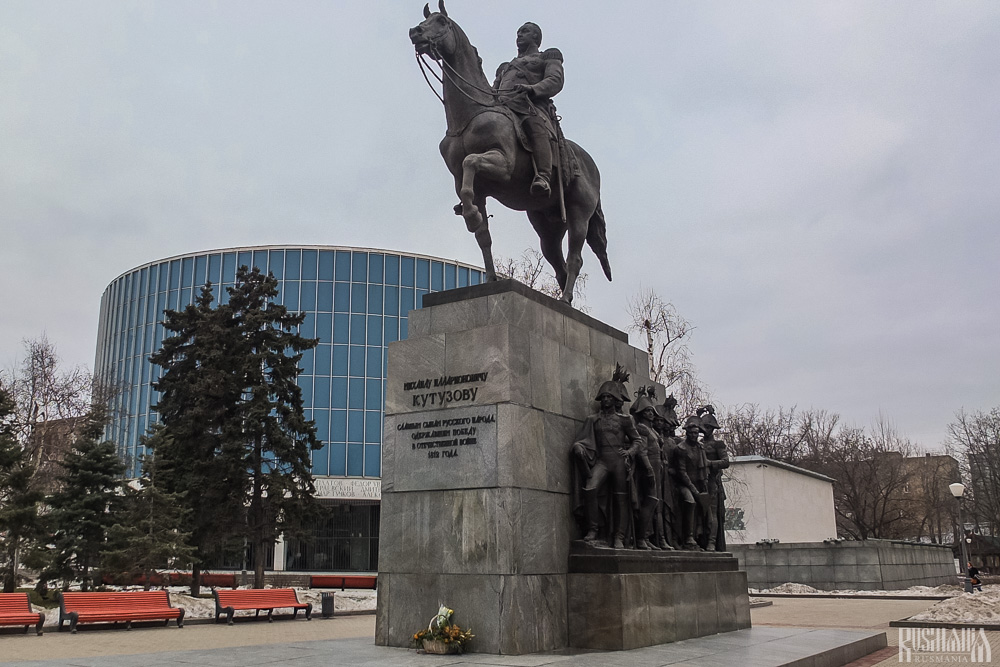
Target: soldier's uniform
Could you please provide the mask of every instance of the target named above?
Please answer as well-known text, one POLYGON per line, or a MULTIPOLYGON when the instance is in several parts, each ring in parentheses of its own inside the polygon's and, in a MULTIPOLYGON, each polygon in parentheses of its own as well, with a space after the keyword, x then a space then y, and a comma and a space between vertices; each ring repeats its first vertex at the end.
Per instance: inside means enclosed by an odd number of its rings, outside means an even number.
POLYGON ((494 90, 501 94, 499 102, 513 111, 521 121, 530 142, 537 176, 531 187, 533 194, 551 194, 553 155, 551 143, 558 138, 550 114, 551 98, 561 91, 564 82, 563 57, 559 49, 551 48, 541 52, 521 56, 500 65, 496 73, 494 90), (530 93, 512 93, 517 84, 530 86, 530 93), (544 181, 544 189, 538 185, 539 178, 544 181), (506 91, 511 91, 509 95, 502 95, 506 91))

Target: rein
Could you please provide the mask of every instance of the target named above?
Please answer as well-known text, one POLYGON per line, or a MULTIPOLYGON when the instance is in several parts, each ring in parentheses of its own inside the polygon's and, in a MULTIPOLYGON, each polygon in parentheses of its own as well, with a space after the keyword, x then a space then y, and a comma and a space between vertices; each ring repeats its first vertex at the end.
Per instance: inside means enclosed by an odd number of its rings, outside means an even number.
POLYGON ((437 74, 425 60, 425 54, 416 54, 416 58, 426 82, 438 99, 444 104, 443 96, 436 91, 425 71, 429 69, 436 79, 443 85, 445 77, 455 86, 455 88, 473 103, 486 107, 501 106, 497 99, 501 94, 490 89, 484 89, 463 77, 454 67, 443 58, 437 50, 435 42, 429 42, 431 58, 439 64, 443 76, 437 74), (474 98, 459 85, 456 78, 473 90, 494 99, 493 103, 485 103, 474 98))

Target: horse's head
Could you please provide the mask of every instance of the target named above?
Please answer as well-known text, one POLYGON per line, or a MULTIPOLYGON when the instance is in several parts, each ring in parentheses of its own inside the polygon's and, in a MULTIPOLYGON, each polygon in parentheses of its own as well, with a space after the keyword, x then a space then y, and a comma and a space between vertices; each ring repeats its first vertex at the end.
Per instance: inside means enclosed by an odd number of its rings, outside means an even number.
POLYGON ((417 54, 428 54, 435 58, 452 54, 456 48, 456 40, 453 23, 447 14, 443 0, 438 0, 439 12, 432 13, 426 3, 423 12, 426 19, 408 32, 417 54))

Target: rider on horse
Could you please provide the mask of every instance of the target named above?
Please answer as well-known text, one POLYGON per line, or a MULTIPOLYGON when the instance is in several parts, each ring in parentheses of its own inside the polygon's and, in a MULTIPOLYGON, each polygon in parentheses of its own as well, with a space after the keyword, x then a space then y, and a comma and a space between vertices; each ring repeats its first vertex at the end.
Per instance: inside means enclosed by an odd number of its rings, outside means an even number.
POLYGON ((537 24, 529 22, 518 28, 516 40, 519 55, 510 62, 504 63, 497 70, 494 90, 501 95, 498 100, 518 117, 529 141, 536 174, 529 189, 533 195, 551 196, 553 161, 552 143, 558 139, 551 98, 562 90, 564 77, 562 53, 554 48, 539 52, 543 34, 537 24))

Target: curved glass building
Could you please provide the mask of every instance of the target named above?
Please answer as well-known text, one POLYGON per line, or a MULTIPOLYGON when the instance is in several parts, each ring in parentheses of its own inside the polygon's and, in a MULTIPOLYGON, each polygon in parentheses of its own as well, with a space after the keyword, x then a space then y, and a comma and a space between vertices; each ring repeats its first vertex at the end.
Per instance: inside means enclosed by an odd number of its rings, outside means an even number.
POLYGON ((300 334, 320 339, 317 347, 303 355, 300 378, 307 418, 314 419, 323 448, 313 453, 312 471, 316 478, 317 494, 335 507, 329 526, 317 526, 317 540, 308 544, 288 543, 274 555, 274 569, 370 571, 376 570, 384 387, 387 343, 407 337, 407 312, 420 307, 422 294, 481 283, 484 273, 476 267, 432 257, 383 250, 328 246, 254 246, 193 253, 151 262, 121 274, 105 290, 101 302, 95 369, 97 377, 119 388, 106 437, 115 442, 132 475, 137 477, 144 450, 139 439, 156 420, 157 392, 151 388, 161 369, 149 363, 149 355, 160 348, 164 335, 162 312, 191 304, 207 281, 216 286, 216 297, 224 302, 239 265, 256 266, 279 279, 279 300, 291 310, 307 313, 300 334))

